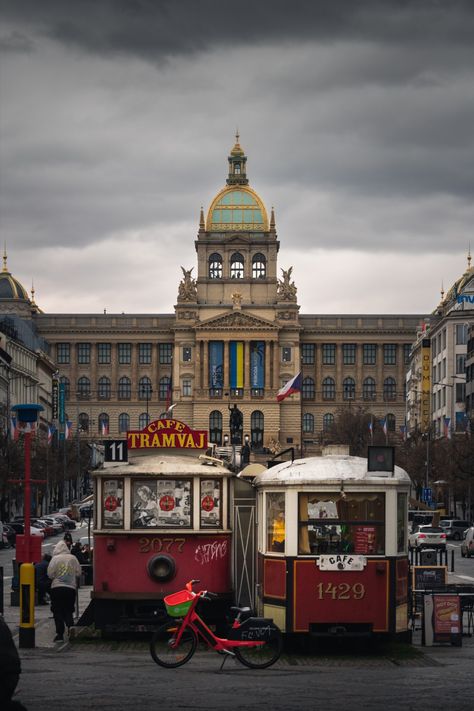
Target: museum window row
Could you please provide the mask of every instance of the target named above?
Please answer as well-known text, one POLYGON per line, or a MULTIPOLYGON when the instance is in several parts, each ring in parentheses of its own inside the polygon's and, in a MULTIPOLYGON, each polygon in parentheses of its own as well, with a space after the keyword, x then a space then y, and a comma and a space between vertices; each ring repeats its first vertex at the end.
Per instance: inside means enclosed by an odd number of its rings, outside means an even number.
MULTIPOLYGON (((302 430, 304 434, 313 434, 316 432, 329 432, 335 424, 335 416, 331 413, 324 414, 321 419, 321 426, 320 428, 316 416, 312 413, 304 412, 302 420, 302 430)), ((396 416, 392 413, 387 413, 385 417, 387 431, 392 432, 396 432, 396 416)))
MULTIPOLYGON (((136 389, 132 386, 132 382, 130 378, 126 376, 120 377, 117 382, 115 388, 112 388, 112 380, 106 376, 98 378, 96 390, 92 390, 91 381, 87 376, 82 376, 77 379, 76 385, 75 396, 79 399, 89 399, 91 398, 105 400, 111 399, 128 400, 135 399, 149 401, 154 400, 165 401, 170 397, 171 377, 165 376, 159 379, 157 386, 153 387, 151 379, 146 376, 139 379, 136 389)), ((65 399, 67 400, 71 398, 71 384, 69 379, 65 376, 60 376, 60 383, 64 389, 65 399)))
MULTIPOLYGON (((67 342, 58 342, 56 346, 56 361, 58 365, 67 365, 73 363, 73 354, 75 354, 75 362, 80 365, 89 364, 93 362, 104 365, 111 364, 114 358, 119 364, 131 365, 134 358, 140 365, 147 365, 157 362, 162 365, 168 365, 172 364, 174 343, 140 343, 136 344, 128 343, 98 343, 82 342, 74 344, 67 342)), ((192 357, 192 347, 182 347, 181 359, 185 362, 190 361, 192 357)))
POLYGON ((381 393, 377 389, 377 385, 375 379, 371 377, 365 378, 362 383, 362 389, 358 392, 355 379, 351 377, 346 377, 342 382, 342 388, 336 384, 336 380, 331 377, 327 377, 322 380, 320 392, 316 390, 316 385, 314 379, 310 377, 305 377, 302 382, 302 400, 334 400, 338 399, 349 400, 361 399, 367 401, 375 401, 381 394, 383 401, 394 401, 398 398, 406 399, 406 386, 404 382, 402 392, 397 392, 397 385, 396 380, 392 377, 388 377, 384 379, 381 393))
POLYGON ((233 253, 230 257, 227 265, 220 253, 215 252, 210 255, 208 261, 208 275, 209 279, 220 279, 224 278, 237 279, 242 279, 250 276, 254 279, 264 279, 267 274, 267 260, 264 254, 258 252, 252 256, 250 264, 250 272, 247 274, 244 256, 238 252, 233 253))
MULTIPOLYGON (((322 365, 335 365, 339 358, 343 365, 355 365, 358 361, 365 365, 376 365, 379 359, 385 365, 396 365, 397 361, 399 344, 393 343, 385 344, 365 343, 361 344, 351 343, 336 344, 328 343, 317 344, 313 343, 301 343, 301 359, 303 365, 315 365, 318 357, 322 365)), ((407 343, 399 345, 403 350, 402 357, 404 365, 409 364, 411 344, 407 343)))

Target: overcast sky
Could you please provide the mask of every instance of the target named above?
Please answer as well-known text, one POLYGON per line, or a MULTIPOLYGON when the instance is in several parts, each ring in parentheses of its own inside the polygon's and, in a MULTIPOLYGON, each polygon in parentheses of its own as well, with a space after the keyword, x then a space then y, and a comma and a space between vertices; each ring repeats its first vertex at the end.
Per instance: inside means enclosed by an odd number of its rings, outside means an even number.
POLYGON ((29 289, 34 279, 36 302, 45 312, 173 312, 182 266, 196 265, 195 241, 201 204, 206 209, 227 178, 227 159, 238 126, 250 181, 269 209, 274 205, 280 247, 279 266, 292 269, 302 313, 430 313, 439 302, 442 282, 446 291, 466 268, 469 243, 474 252, 474 2, 455 0, 238 0, 0 0, 0 176, 1 240, 7 244, 9 270, 29 289))

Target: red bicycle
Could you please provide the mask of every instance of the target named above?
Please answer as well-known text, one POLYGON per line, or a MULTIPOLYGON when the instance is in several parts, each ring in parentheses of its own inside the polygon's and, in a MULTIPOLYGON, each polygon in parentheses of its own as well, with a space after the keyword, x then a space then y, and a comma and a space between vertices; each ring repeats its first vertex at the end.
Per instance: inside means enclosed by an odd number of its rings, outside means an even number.
POLYGON ((213 633, 196 612, 197 603, 202 599, 207 600, 214 599, 218 596, 207 591, 193 592, 193 586, 200 580, 193 580, 186 583, 185 589, 163 598, 170 617, 182 619, 171 620, 159 627, 153 635, 150 645, 151 656, 158 665, 168 668, 176 668, 188 662, 196 650, 199 638, 217 652, 225 656, 221 668, 229 656, 233 656, 246 666, 253 669, 262 669, 273 665, 280 657, 284 645, 281 632, 271 619, 251 617, 242 620, 242 616, 250 612, 250 608, 230 608, 238 613, 230 627, 229 639, 218 637, 213 633))

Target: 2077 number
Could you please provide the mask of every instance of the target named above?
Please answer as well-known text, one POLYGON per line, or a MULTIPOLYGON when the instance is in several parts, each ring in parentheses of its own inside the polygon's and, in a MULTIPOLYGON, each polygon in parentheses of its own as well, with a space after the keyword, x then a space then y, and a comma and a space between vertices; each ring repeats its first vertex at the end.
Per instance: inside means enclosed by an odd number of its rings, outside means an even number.
POLYGON ((342 583, 335 585, 332 583, 322 583, 322 582, 317 585, 318 595, 319 599, 324 599, 325 597, 329 597, 334 600, 348 600, 352 599, 359 600, 365 597, 365 586, 361 583, 355 583, 351 585, 347 583, 342 583))

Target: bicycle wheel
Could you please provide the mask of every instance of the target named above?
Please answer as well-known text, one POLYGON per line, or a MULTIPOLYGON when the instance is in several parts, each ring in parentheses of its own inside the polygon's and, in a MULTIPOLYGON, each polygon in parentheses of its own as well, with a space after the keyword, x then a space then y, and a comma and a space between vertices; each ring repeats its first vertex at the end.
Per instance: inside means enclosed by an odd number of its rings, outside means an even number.
POLYGON ((187 628, 183 633, 178 646, 173 646, 174 639, 180 627, 180 622, 169 621, 163 625, 154 633, 150 643, 150 652, 153 659, 158 665, 168 668, 176 668, 188 662, 195 652, 197 644, 197 638, 195 632, 191 628, 187 628))
POLYGON ((283 646, 283 639, 280 631, 276 627, 272 632, 272 636, 261 645, 253 647, 234 647, 233 650, 241 663, 250 668, 257 669, 264 669, 274 664, 279 658, 282 652, 283 646))

